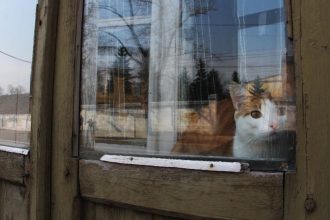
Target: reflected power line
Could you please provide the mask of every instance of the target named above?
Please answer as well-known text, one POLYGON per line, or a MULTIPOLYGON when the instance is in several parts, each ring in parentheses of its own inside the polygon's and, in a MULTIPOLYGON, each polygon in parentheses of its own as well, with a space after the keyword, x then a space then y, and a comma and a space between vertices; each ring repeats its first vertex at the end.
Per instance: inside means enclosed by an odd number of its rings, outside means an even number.
POLYGON ((12 58, 17 60, 23 62, 31 64, 33 62, 23 59, 17 57, 4 52, 0 50, 0 53, 12 58))

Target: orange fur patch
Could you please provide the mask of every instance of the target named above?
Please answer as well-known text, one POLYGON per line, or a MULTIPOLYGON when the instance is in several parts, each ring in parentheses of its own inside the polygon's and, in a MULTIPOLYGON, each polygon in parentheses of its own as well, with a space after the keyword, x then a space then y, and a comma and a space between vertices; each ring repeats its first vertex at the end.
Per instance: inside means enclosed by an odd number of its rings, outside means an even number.
POLYGON ((230 156, 232 151, 232 143, 235 132, 234 109, 231 99, 227 99, 219 102, 212 102, 207 106, 203 107, 198 114, 192 114, 187 127, 175 144, 172 149, 172 153, 181 154, 179 153, 189 154, 212 155, 223 155, 230 156))
POLYGON ((248 96, 244 98, 242 103, 240 104, 239 109, 235 114, 235 116, 236 118, 240 116, 245 116, 249 115, 252 111, 259 110, 259 111, 261 110, 261 106, 265 101, 263 100, 268 99, 272 100, 272 98, 270 94, 266 94, 262 96, 248 96))
POLYGON ((252 111, 259 110, 261 110, 261 106, 263 101, 261 98, 253 96, 249 97, 244 98, 244 100, 242 104, 240 104, 239 109, 235 114, 235 117, 245 116, 249 115, 252 111))

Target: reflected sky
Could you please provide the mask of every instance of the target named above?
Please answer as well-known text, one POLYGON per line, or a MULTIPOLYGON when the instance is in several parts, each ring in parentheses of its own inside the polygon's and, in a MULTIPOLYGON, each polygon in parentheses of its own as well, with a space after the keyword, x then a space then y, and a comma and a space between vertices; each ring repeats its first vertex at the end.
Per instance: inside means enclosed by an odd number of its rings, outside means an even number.
POLYGON ((114 19, 118 18, 118 14, 120 16, 126 17, 133 16, 146 16, 150 15, 151 11, 151 4, 149 1, 139 0, 133 0, 135 1, 129 0, 99 0, 99 18, 102 19, 114 19), (132 7, 129 6, 131 5, 132 7))
MULTIPOLYGON (((0 51, 7 53, 14 56, 28 61, 32 61, 33 36, 34 32, 34 25, 36 5, 36 0, 11 0, 9 1, 0 1, 0 25, 1 29, 0 40, 0 51)), ((14 59, 3 54, 0 54, 0 85, 6 93, 8 84, 17 85, 22 85, 27 93, 29 90, 30 82, 31 64, 27 62, 24 62, 14 59)))

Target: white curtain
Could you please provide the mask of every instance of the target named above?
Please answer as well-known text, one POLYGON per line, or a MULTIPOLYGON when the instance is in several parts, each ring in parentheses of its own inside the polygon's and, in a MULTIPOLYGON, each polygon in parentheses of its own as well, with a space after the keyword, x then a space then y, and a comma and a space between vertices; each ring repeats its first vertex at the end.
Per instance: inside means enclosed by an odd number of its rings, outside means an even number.
POLYGON ((147 150, 155 150, 159 152, 169 152, 176 140, 176 113, 177 105, 178 83, 178 70, 180 39, 180 0, 154 0, 152 5, 151 32, 150 52, 149 87, 149 99, 148 122, 148 137, 147 150))

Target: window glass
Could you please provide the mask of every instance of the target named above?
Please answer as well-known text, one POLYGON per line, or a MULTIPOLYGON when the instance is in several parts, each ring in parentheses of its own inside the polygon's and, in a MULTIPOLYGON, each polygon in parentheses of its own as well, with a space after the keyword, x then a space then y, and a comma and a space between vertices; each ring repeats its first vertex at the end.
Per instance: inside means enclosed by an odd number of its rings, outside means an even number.
POLYGON ((31 69, 33 45, 36 0, 27 0, 23 1, 15 0, 9 1, 0 1, 0 25, 1 29, 0 40, 0 92, 0 145, 4 145, 24 147, 28 146, 30 142, 31 119, 30 110, 30 85, 31 69))
POLYGON ((291 45, 286 36, 286 18, 283 0, 166 0, 85 0, 81 80, 80 143, 82 153, 95 152, 122 154, 135 154, 185 157, 192 156, 212 158, 216 157, 247 160, 289 161, 295 145, 295 107, 294 80, 291 45))

